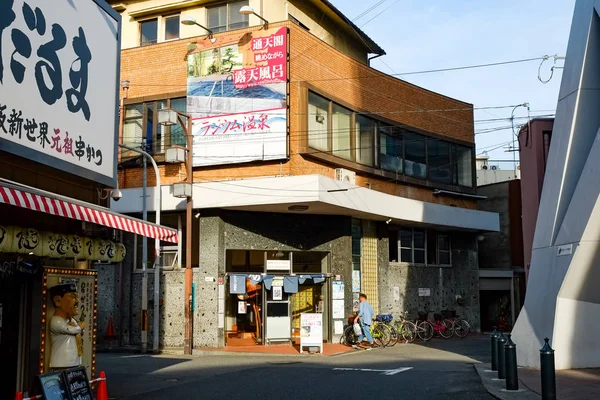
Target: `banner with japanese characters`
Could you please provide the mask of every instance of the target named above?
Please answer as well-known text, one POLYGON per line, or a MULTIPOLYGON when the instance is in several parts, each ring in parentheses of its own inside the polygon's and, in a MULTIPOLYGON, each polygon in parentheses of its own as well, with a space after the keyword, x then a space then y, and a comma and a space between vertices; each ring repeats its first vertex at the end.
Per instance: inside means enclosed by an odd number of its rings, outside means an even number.
POLYGON ((40 163, 112 186, 116 179, 116 150, 118 112, 119 42, 120 16, 102 0, 53 1, 43 0, 1 0, 0 5, 0 149, 40 163))
POLYGON ((188 56, 187 112, 193 117, 193 166, 205 166, 287 158, 287 27, 277 28, 246 33, 237 42, 219 46, 218 40, 213 48, 200 47, 188 56))

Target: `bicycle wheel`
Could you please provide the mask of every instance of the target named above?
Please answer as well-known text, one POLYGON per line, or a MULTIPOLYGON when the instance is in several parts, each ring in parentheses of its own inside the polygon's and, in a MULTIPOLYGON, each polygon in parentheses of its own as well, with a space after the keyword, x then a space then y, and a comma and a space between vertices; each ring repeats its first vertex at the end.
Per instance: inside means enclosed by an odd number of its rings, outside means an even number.
POLYGON ((404 321, 401 326, 401 332, 402 336, 407 343, 413 343, 417 335, 417 327, 412 322, 408 321, 404 321))
POLYGON ((467 336, 470 332, 470 326, 468 322, 466 320, 462 319, 463 320, 460 320, 455 323, 453 331, 458 337, 463 338, 467 336))
POLYGON ((400 334, 396 328, 392 323, 385 323, 385 326, 389 328, 391 336, 390 337, 390 341, 389 346, 392 347, 400 340, 400 334))
POLYGON ((341 338, 340 339, 340 344, 344 344, 348 346, 351 346, 357 344, 358 340, 358 338, 354 332, 353 326, 351 325, 346 328, 341 338))
POLYGON ((434 328, 432 324, 430 322, 426 321, 422 321, 418 323, 417 327, 417 331, 419 338, 424 341, 428 341, 429 340, 433 337, 434 333, 434 328))
POLYGON ((454 334, 454 326, 455 324, 453 320, 449 319, 444 319, 443 321, 450 330, 451 332, 450 336, 453 336, 454 334))
POLYGON ((452 337, 454 333, 452 327, 452 325, 447 323, 445 320, 440 320, 439 323, 438 327, 438 331, 441 337, 448 339, 452 337))
POLYGON ((382 347, 386 347, 389 345, 391 338, 391 332, 390 328, 382 324, 377 324, 372 330, 372 334, 375 342, 378 346, 382 347))

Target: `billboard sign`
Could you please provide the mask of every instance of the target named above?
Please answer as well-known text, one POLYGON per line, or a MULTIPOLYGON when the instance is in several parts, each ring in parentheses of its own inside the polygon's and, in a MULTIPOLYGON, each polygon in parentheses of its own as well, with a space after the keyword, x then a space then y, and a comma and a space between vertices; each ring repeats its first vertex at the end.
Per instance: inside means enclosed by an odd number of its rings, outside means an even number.
POLYGON ((193 118, 193 166, 206 166, 283 159, 287 158, 287 27, 281 27, 268 30, 245 33, 236 43, 218 47, 197 49, 188 56, 187 111, 193 118))
POLYGON ((111 186, 116 182, 116 147, 117 143, 120 16, 102 0, 57 1, 37 0, 1 0, 0 5, 0 149, 13 154, 111 186))

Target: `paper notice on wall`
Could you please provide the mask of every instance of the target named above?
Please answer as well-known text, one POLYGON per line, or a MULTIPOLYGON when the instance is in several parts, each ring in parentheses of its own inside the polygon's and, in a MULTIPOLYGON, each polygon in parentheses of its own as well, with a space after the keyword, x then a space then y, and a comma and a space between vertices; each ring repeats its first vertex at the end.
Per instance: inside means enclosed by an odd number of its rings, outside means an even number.
POLYGON ((353 311, 356 312, 358 311, 360 302, 359 293, 353 293, 353 311))
POLYGON ((239 301, 238 304, 238 314, 246 314, 247 312, 247 305, 246 301, 239 301))
POLYGON ((429 297, 430 295, 431 289, 429 288, 419 288, 418 291, 418 295, 421 297, 429 297))
POLYGON ((343 334, 343 321, 334 321, 334 334, 343 334))
POLYGON ((218 328, 224 328, 225 323, 224 322, 224 315, 223 313, 219 313, 218 316, 218 328))
POLYGON ((393 287, 393 296, 395 301, 398 301, 400 298, 400 291, 399 287, 393 287))
POLYGON ((342 281, 333 281, 332 285, 333 289, 332 298, 335 300, 343 300, 344 298, 344 282, 342 281))
POLYGON ((344 300, 333 300, 333 318, 336 319, 340 318, 344 318, 344 300))
POLYGON ((282 296, 283 290, 283 288, 281 287, 273 287, 273 300, 282 300, 283 294, 282 296))

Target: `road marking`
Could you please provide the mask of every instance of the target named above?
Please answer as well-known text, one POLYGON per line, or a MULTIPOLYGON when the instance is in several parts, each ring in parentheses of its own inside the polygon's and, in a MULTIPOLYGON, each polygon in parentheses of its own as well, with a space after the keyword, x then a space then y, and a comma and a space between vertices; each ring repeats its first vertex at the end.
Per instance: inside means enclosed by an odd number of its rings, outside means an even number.
POLYGON ((401 368, 389 370, 374 369, 362 368, 333 368, 334 371, 351 371, 372 372, 378 372, 382 373, 382 375, 390 376, 403 372, 413 369, 413 367, 401 367, 401 368))

